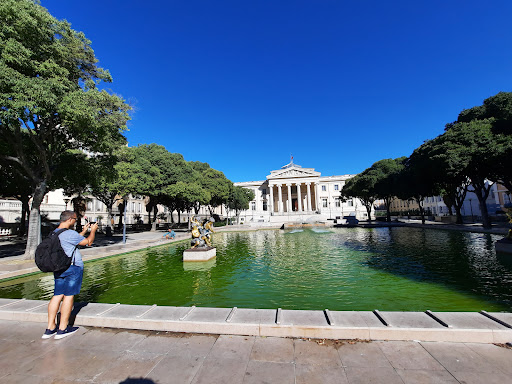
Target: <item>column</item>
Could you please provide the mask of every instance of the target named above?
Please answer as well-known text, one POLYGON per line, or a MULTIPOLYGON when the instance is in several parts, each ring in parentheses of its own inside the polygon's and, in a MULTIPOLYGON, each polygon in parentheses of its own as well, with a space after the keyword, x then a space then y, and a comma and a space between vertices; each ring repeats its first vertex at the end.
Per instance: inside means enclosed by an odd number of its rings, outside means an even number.
POLYGON ((302 212, 302 197, 300 189, 301 187, 301 183, 296 183, 297 187, 297 191, 298 207, 298 211, 301 212, 302 212))
POLYGON ((278 184, 278 212, 281 213, 283 212, 282 195, 282 185, 280 184, 278 184))
POLYGON ((308 211, 312 211, 311 200, 311 189, 310 187, 311 183, 306 183, 307 189, 307 209, 308 211))
POLYGON ((260 207, 261 201, 261 192, 259 188, 256 188, 255 192, 254 190, 255 196, 256 208, 256 212, 262 211, 262 208, 260 207))
POLYGON ((287 186, 288 197, 287 200, 287 212, 292 212, 292 208, 291 193, 291 184, 286 184, 287 186))
POLYGON ((314 186, 315 196, 315 209, 318 210, 319 210, 318 199, 318 185, 316 182, 314 186))
POLYGON ((268 208, 271 213, 271 214, 275 212, 274 202, 273 191, 274 186, 269 184, 270 199, 269 204, 270 206, 268 208))

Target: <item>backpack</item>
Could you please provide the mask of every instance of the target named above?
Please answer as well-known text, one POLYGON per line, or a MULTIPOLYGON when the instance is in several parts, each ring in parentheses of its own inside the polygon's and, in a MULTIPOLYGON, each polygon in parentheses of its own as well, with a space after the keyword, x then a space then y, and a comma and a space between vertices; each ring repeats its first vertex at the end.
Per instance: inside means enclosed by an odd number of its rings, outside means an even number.
POLYGON ((53 232, 37 246, 35 254, 35 263, 42 272, 60 272, 66 270, 71 265, 72 259, 74 265, 74 254, 76 250, 76 246, 71 257, 67 256, 62 247, 60 242, 59 235, 68 229, 64 228, 57 231, 53 232))

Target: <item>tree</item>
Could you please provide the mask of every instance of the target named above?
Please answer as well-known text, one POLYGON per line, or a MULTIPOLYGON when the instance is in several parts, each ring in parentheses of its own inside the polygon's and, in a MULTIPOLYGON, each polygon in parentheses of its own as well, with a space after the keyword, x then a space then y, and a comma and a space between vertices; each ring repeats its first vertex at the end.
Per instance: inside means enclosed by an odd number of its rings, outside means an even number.
POLYGON ((0 146, 8 145, 13 150, 11 155, 0 154, 3 161, 18 165, 33 186, 32 203, 25 257, 32 259, 39 240, 40 205, 52 182, 54 174, 64 163, 71 150, 80 150, 92 153, 108 153, 126 141, 122 133, 126 129, 129 107, 120 97, 98 89, 97 85, 102 82, 111 82, 112 78, 108 72, 99 67, 90 43, 81 32, 74 31, 67 22, 55 19, 43 7, 30 0, 3 0, 0 5, 0 93, 0 146))
POLYGON ((397 187, 400 174, 404 168, 404 163, 407 157, 402 157, 394 159, 385 159, 378 161, 372 165, 369 171, 375 179, 375 189, 377 197, 383 200, 387 211, 386 217, 388 222, 391 222, 390 206, 392 199, 400 194, 400 189, 397 187))
POLYGON ((224 174, 220 171, 210 168, 202 171, 201 178, 202 185, 210 195, 210 200, 208 203, 210 210, 210 212, 213 216, 213 208, 225 203, 229 196, 230 189, 232 185, 232 182, 226 178, 224 174))
POLYGON ((22 209, 18 231, 19 236, 23 236, 25 233, 26 221, 26 217, 29 211, 29 202, 33 189, 30 182, 16 166, 11 164, 0 164, 0 178, 2 181, 0 184, 0 196, 17 198, 22 204, 22 209))
POLYGON ((233 186, 230 188, 229 195, 227 201, 227 207, 230 209, 235 211, 235 215, 237 219, 237 224, 239 224, 239 215, 241 211, 249 209, 249 202, 255 198, 255 194, 252 190, 239 186, 233 186))
POLYGON ((470 191, 475 193, 478 199, 484 228, 490 228, 491 224, 488 213, 486 202, 492 186, 492 181, 495 169, 497 163, 504 160, 493 150, 502 145, 505 138, 503 134, 497 135, 493 134, 492 129, 492 119, 485 120, 473 120, 467 123, 465 122, 457 123, 450 127, 443 135, 445 142, 444 150, 451 161, 458 166, 462 174, 466 176, 473 189, 470 191))
POLYGON ((371 212, 375 202, 377 194, 375 187, 377 180, 376 173, 370 168, 352 178, 347 180, 341 191, 341 198, 344 199, 355 197, 361 201, 366 208, 369 221, 371 221, 371 212))

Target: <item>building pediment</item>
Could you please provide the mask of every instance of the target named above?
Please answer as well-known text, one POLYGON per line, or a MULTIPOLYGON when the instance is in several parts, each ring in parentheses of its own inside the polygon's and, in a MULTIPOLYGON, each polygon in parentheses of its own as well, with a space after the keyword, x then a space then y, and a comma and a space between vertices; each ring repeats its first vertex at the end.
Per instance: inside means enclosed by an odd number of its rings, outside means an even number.
POLYGON ((300 178, 309 177, 313 177, 317 178, 320 177, 321 173, 316 171, 312 168, 305 168, 293 166, 285 169, 276 170, 271 172, 271 174, 267 176, 267 180, 277 179, 300 178))

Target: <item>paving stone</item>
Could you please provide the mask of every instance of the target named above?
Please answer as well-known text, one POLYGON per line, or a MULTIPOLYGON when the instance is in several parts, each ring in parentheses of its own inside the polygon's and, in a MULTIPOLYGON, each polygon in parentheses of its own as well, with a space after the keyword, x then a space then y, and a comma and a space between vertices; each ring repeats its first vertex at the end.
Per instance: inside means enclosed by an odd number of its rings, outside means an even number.
POLYGON ((231 320, 231 323, 248 324, 275 324, 276 316, 276 310, 270 309, 257 309, 237 308, 237 309, 231 320))
POLYGON ((107 350, 116 346, 112 341, 115 335, 121 331, 119 329, 103 328, 94 328, 88 329, 84 327, 80 327, 76 334, 59 340, 53 340, 62 349, 72 349, 103 350, 107 350))
POLYGON ((48 353, 32 361, 22 365, 15 373, 46 377, 50 381, 52 378, 58 381, 63 380, 93 380, 95 377, 108 370, 111 365, 121 356, 121 352, 110 351, 75 349, 73 353, 69 353, 69 349, 55 348, 52 353, 48 353))
POLYGON ((248 361, 255 341, 255 337, 246 336, 242 336, 220 335, 211 349, 208 358, 226 359, 234 359, 248 361))
MULTIPOLYGON (((11 374, 1 378, 2 384, 48 384, 50 380, 46 377, 34 376, 18 374, 11 374)), ((63 380, 58 380, 58 384, 76 383, 76 381, 61 379, 63 380)))
POLYGON ((117 384, 130 377, 146 377, 164 357, 165 355, 146 352, 138 352, 128 351, 120 356, 118 360, 114 361, 107 370, 94 378, 94 381, 102 383, 113 383, 117 384))
POLYGON ((285 362, 290 363, 294 362, 294 343, 292 339, 285 338, 263 337, 257 337, 255 340, 250 357, 251 360, 274 362, 285 362))
POLYGON ((488 313, 493 316, 502 321, 503 321, 512 326, 512 313, 505 313, 497 312, 499 313, 493 312, 488 313))
POLYGON ((207 358, 202 365, 193 380, 191 384, 209 384, 218 383, 241 384, 244 380, 247 364, 247 360, 219 358, 207 358))
POLYGON ((173 341, 173 343, 168 350, 168 356, 189 356, 193 358, 199 357, 203 358, 207 356, 210 352, 213 346, 216 342, 218 337, 217 335, 190 335, 186 334, 179 338, 173 341))
POLYGON ((477 312, 434 312, 432 313, 454 328, 471 329, 508 329, 508 328, 488 318, 477 312))
POLYGON ((8 306, 5 305, 13 303, 19 300, 17 299, 10 299, 0 298, 0 311, 5 310, 2 307, 6 306, 5 309, 6 311, 10 306, 10 305, 8 306))
POLYGON ((346 343, 339 345, 337 349, 343 365, 345 367, 360 367, 362 368, 370 366, 375 367, 384 367, 391 368, 392 366, 380 347, 374 342, 364 343, 360 342, 355 344, 346 343))
POLYGON ((204 361, 204 357, 174 356, 167 356, 162 359, 146 377, 146 379, 151 380, 156 383, 179 384, 190 383, 196 375, 204 361))
POLYGON ((282 324, 288 325, 291 324, 295 325, 316 326, 329 326, 324 312, 322 311, 291 310, 282 310, 282 324))
POLYGON ((458 371, 477 372, 481 373, 485 372, 492 373, 500 369, 493 363, 484 359, 477 353, 466 345, 462 343, 451 343, 421 342, 422 346, 443 366, 452 373, 458 371))
POLYGON ((20 323, 16 321, 6 320, 0 320, 0 340, 4 340, 11 339, 13 336, 11 329, 17 327, 20 323))
POLYGON ((9 339, 20 341, 28 341, 40 340, 46 328, 47 324, 36 323, 26 322, 19 322, 14 326, 9 328, 10 335, 9 339))
MULTIPOLYGON (((149 332, 145 331, 130 331, 122 330, 113 334, 111 333, 103 333, 106 337, 93 345, 90 343, 83 343, 78 347, 85 348, 98 349, 119 351, 128 350, 132 350, 136 349, 136 345, 143 340, 148 336, 149 332)), ((101 338, 101 334, 96 335, 101 338)))
POLYGON ((500 370, 504 373, 512 375, 512 349, 508 349, 500 347, 491 344, 487 344, 465 343, 469 348, 477 353, 485 359, 494 363, 498 365, 500 370))
POLYGON ((357 327, 372 327, 385 328, 386 326, 375 316, 373 312, 363 311, 329 311, 332 317, 336 326, 357 327))
POLYGON ((455 371, 451 373, 460 383, 467 384, 503 384, 510 383, 511 379, 509 375, 504 374, 501 372, 491 372, 493 373, 485 372, 479 372, 475 373, 474 371, 455 371))
POLYGON ((115 308, 115 304, 95 303, 75 303, 73 310, 73 313, 76 314, 77 318, 81 316, 96 316, 102 313, 111 308, 115 308))
POLYGON ((49 340, 34 341, 30 342, 12 339, 10 340, 6 340, 0 343, 0 371, 2 374, 13 373, 17 371, 22 364, 33 361, 34 359, 52 352, 56 345, 49 340))
POLYGON ((388 321, 392 327, 397 328, 446 328, 440 324, 436 321, 426 314, 422 312, 380 312, 387 322, 388 321))
POLYGON ((298 364, 329 365, 336 366, 341 366, 342 363, 340 358, 334 345, 320 345, 315 341, 311 341, 299 339, 294 340, 295 350, 295 362, 298 364))
POLYGON ((253 360, 248 363, 245 374, 245 377, 243 381, 244 384, 266 384, 270 383, 289 384, 295 384, 295 378, 294 365, 291 363, 282 363, 262 361, 255 361, 253 360))
POLYGON ((231 311, 231 308, 213 308, 197 307, 186 317, 185 321, 196 322, 219 322, 224 323, 228 316, 231 311))
POLYGON ((115 307, 111 310, 103 314, 99 315, 99 317, 116 318, 138 319, 138 316, 142 315, 150 309, 152 308, 152 306, 144 305, 120 305, 115 307))
POLYGON ((345 370, 349 384, 378 384, 382 383, 389 384, 404 384, 401 378, 392 367, 372 367, 370 366, 366 368, 358 367, 349 367, 345 368, 345 370))
POLYGON ((191 309, 188 307, 160 307, 156 307, 149 312, 142 316, 141 319, 156 320, 160 320, 177 321, 191 309))
POLYGON ((388 360, 395 369, 416 369, 433 371, 431 370, 444 370, 444 367, 440 365, 438 361, 433 358, 419 343, 415 342, 390 341, 386 342, 375 342, 381 349, 388 360))
POLYGON ((296 384, 348 384, 348 380, 343 368, 339 366, 326 366, 306 364, 296 364, 295 371, 296 384))
POLYGON ((417 370, 416 369, 410 370, 397 370, 396 371, 400 376, 404 382, 404 384, 460 384, 449 372, 445 370, 441 371, 417 370))
POLYGON ((154 353, 167 354, 169 350, 181 348, 182 344, 178 341, 182 336, 181 334, 167 333, 160 333, 156 334, 150 334, 149 336, 137 343, 134 349, 138 351, 144 351, 154 353))
MULTIPOLYGON (((46 305, 47 307, 48 302, 41 301, 37 300, 19 300, 14 304, 12 304, 4 308, 5 309, 0 308, 0 310, 9 311, 15 311, 22 312, 30 310, 42 305, 46 305)), ((0 304, 1 306, 1 301, 0 304)))

